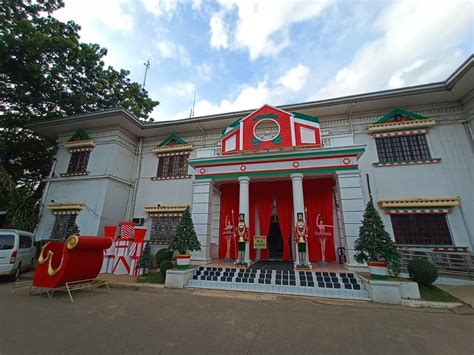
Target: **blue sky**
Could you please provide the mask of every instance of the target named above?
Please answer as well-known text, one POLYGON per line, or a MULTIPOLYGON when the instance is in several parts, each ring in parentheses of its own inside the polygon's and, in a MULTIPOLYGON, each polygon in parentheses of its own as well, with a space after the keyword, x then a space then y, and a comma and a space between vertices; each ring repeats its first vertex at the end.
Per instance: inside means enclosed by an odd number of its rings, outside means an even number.
POLYGON ((473 51, 473 30, 474 4, 470 1, 391 1, 227 0, 223 1, 181 0, 65 0, 66 6, 54 15, 62 20, 73 20, 82 26, 81 35, 83 41, 98 43, 108 49, 106 63, 115 67, 130 70, 132 80, 142 83, 144 74, 144 64, 149 58, 151 65, 145 85, 150 95, 161 102, 152 115, 156 121, 188 118, 196 88, 195 116, 256 108, 265 103, 279 105, 348 95, 445 80, 473 51))

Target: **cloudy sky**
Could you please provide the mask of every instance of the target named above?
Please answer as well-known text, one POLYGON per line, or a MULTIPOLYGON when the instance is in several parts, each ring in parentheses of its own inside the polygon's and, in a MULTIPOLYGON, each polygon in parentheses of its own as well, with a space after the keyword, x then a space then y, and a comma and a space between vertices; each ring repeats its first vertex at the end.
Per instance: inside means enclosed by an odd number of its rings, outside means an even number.
POLYGON ((83 41, 98 43, 108 49, 106 63, 115 67, 130 70, 132 79, 141 83, 144 75, 144 63, 149 59, 151 64, 146 84, 150 96, 162 102, 151 115, 156 121, 188 118, 196 89, 195 116, 256 108, 265 103, 280 105, 401 87, 445 80, 473 51, 473 30, 474 4, 470 1, 445 0, 415 1, 385 1, 235 0, 65 0, 66 7, 54 14, 61 20, 73 20, 82 26, 81 35, 83 41))

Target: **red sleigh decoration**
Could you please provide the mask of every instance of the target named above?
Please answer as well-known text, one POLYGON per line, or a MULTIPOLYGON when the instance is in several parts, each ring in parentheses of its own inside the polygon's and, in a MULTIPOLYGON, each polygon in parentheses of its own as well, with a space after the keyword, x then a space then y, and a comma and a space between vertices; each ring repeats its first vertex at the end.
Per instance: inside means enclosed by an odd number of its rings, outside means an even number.
POLYGON ((110 247, 113 239, 94 236, 71 236, 64 242, 60 241, 47 243, 42 249, 38 261, 33 280, 33 286, 39 288, 54 289, 66 285, 66 284, 84 280, 92 280, 96 278, 100 272, 103 260, 103 254, 104 250, 110 247))

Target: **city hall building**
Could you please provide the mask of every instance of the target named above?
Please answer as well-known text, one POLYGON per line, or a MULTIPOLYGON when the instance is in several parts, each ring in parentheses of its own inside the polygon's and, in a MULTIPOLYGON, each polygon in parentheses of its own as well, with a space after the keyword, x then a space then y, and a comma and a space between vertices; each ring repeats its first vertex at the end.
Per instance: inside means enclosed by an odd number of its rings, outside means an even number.
POLYGON ((202 264, 225 258, 236 259, 237 243, 224 232, 238 223, 239 213, 244 215, 250 238, 245 258, 250 261, 270 259, 300 262, 295 240, 295 224, 298 213, 302 213, 308 228, 306 262, 314 264, 324 261, 356 266, 353 255, 365 207, 371 195, 389 233, 402 250, 448 250, 474 253, 474 56, 470 58, 444 82, 276 107, 268 105, 253 110, 145 124, 124 109, 114 109, 31 124, 30 129, 57 140, 58 150, 43 196, 40 221, 36 233, 38 239, 55 238, 76 222, 82 235, 103 235, 103 227, 131 220, 147 228, 147 238, 155 249, 166 246, 175 233, 183 211, 189 206, 202 250, 193 253, 192 261, 202 264), (266 236, 266 249, 254 249, 254 236, 266 236), (321 226, 325 237, 322 243, 321 226))

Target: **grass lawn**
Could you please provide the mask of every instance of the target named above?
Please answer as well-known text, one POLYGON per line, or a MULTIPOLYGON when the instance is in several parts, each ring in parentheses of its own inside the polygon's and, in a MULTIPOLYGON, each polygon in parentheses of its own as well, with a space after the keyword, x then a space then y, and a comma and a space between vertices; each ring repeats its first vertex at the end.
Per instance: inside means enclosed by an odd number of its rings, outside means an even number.
POLYGON ((461 302, 460 300, 448 293, 433 285, 428 286, 419 284, 419 290, 421 295, 421 299, 425 301, 440 302, 461 302))
POLYGON ((146 275, 141 276, 137 278, 136 282, 143 283, 154 283, 163 284, 165 283, 165 279, 161 272, 157 271, 155 272, 151 272, 146 275))

